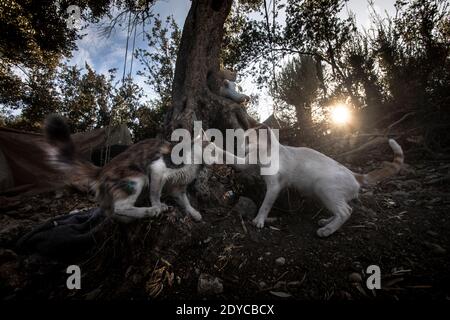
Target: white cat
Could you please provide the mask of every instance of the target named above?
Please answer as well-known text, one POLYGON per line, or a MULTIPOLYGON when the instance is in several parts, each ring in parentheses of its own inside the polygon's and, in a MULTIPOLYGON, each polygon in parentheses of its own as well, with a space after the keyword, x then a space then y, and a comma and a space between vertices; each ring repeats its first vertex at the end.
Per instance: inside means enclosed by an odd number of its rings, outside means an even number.
POLYGON ((366 174, 355 173, 336 161, 319 152, 309 148, 284 146, 280 144, 273 132, 264 124, 246 131, 245 136, 255 133, 251 131, 264 129, 269 131, 267 143, 254 143, 250 138, 246 156, 247 163, 243 165, 236 164, 238 159, 243 160, 215 146, 220 157, 226 154, 234 158, 235 162, 232 166, 244 170, 249 167, 248 160, 258 149, 265 148, 270 150, 270 144, 278 144, 279 157, 271 157, 279 161, 277 173, 272 175, 263 175, 267 188, 266 195, 257 215, 253 221, 257 228, 262 228, 271 209, 281 190, 287 187, 294 187, 304 194, 318 198, 322 203, 334 216, 318 221, 320 227, 317 231, 318 236, 327 237, 340 228, 350 217, 352 209, 348 204, 350 200, 357 198, 360 187, 366 185, 375 183, 399 172, 404 160, 402 148, 395 140, 390 139, 389 144, 394 153, 394 160, 382 168, 366 174))
POLYGON ((230 80, 224 79, 222 85, 220 88, 220 95, 221 95, 230 99, 238 103, 242 103, 250 101, 250 97, 244 94, 237 91, 237 87, 236 83, 230 80))

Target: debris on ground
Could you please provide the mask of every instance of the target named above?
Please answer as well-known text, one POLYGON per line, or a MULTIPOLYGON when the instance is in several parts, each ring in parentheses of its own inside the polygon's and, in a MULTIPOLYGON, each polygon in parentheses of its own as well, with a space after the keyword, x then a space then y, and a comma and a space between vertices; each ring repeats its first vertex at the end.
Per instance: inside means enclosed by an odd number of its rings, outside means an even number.
MULTIPOLYGON (((199 201, 196 205, 205 220, 197 224, 178 210, 175 203, 167 202, 174 208, 156 219, 147 219, 127 225, 110 222, 101 236, 96 237, 92 248, 62 259, 46 256, 37 252, 22 252, 17 246, 17 241, 38 226, 65 213, 97 206, 86 194, 66 190, 10 199, 0 197, 0 296, 5 299, 25 299, 29 298, 62 299, 187 299, 223 297, 229 299, 261 299, 350 300, 371 299, 392 300, 413 299, 446 300, 450 295, 450 245, 449 186, 442 177, 448 176, 450 165, 446 162, 427 161, 422 159, 415 161, 407 157, 408 169, 380 184, 361 190, 359 199, 352 202, 353 214, 346 224, 336 233, 325 239, 316 237, 317 221, 330 215, 316 201, 288 193, 280 197, 270 214, 270 223, 263 230, 253 227, 252 220, 260 204, 242 196, 234 201, 220 205, 199 201), (72 264, 80 265, 83 275, 82 290, 68 291, 66 287, 66 267, 72 264), (382 287, 379 291, 366 289, 366 268, 376 264, 381 269, 382 287)), ((359 161, 344 164, 359 172, 368 172, 380 163, 376 157, 368 162, 366 156, 359 161)))

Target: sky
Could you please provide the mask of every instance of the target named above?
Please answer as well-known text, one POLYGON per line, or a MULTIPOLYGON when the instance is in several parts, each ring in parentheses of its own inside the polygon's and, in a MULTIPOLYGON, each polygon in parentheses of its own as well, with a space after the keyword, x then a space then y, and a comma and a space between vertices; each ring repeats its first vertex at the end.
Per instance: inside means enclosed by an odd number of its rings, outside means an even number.
MULTIPOLYGON (((120 28, 116 28, 108 39, 102 36, 98 25, 89 25, 83 32, 85 35, 82 39, 77 41, 78 50, 73 52, 73 57, 67 62, 71 65, 77 65, 84 68, 86 62, 90 65, 98 72, 106 75, 109 69, 117 68, 117 79, 122 77, 125 61, 127 30, 120 28)), ((153 12, 159 14, 162 19, 169 15, 173 15, 176 22, 182 28, 191 4, 191 0, 160 0, 155 4, 153 12)), ((267 92, 259 90, 253 80, 249 77, 241 76, 241 85, 243 92, 249 95, 259 95, 259 102, 257 109, 261 122, 271 115, 272 111, 273 102, 267 92)), ((367 0, 349 0, 342 14, 345 18, 350 11, 354 13, 359 28, 368 28, 370 24, 369 6, 367 0)), ((387 12, 394 15, 394 6, 395 0, 374 0, 374 8, 378 13, 383 14, 387 12)), ((144 78, 135 74, 140 68, 139 62, 134 58, 133 65, 132 76, 136 83, 140 85, 144 89, 144 93, 150 98, 153 94, 152 90, 144 83, 144 78)), ((135 49, 140 48, 146 48, 146 42, 142 40, 144 37, 138 33, 136 38, 135 49)), ((127 68, 126 73, 130 72, 132 41, 129 41, 129 52, 127 58, 127 68)), ((279 19, 284 19, 283 15, 280 15, 279 19)))

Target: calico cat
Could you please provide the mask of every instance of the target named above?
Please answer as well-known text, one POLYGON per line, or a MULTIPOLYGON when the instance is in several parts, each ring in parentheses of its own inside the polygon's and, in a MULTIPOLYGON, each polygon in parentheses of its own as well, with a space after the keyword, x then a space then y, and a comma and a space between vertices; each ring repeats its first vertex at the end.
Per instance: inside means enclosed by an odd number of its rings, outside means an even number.
MULTIPOLYGON (((193 163, 202 163, 192 161, 191 164, 182 164, 176 167, 171 161, 172 144, 161 139, 149 139, 136 143, 114 158, 103 167, 98 167, 82 159, 77 155, 74 144, 71 138, 69 129, 63 118, 57 115, 51 115, 46 119, 45 132, 47 143, 46 151, 52 164, 58 169, 67 173, 88 185, 90 189, 95 192, 97 201, 105 213, 121 220, 125 220, 157 216, 169 208, 160 200, 163 187, 166 186, 169 193, 184 210, 196 221, 200 221, 202 217, 200 213, 192 207, 187 196, 186 188, 198 175, 201 165, 193 163), (136 207, 135 202, 146 185, 150 185, 150 195, 151 207, 136 207)), ((192 154, 184 155, 193 158, 202 157, 202 148, 191 148, 192 154)))

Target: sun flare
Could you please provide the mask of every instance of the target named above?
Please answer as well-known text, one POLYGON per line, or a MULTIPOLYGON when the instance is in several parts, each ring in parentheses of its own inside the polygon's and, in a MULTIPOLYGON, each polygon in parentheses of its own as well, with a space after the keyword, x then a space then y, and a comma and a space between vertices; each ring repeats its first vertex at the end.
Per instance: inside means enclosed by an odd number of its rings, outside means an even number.
POLYGON ((349 107, 343 104, 340 104, 333 106, 330 111, 330 117, 333 122, 334 123, 338 125, 343 125, 349 123, 351 119, 351 115, 350 112, 349 107))

